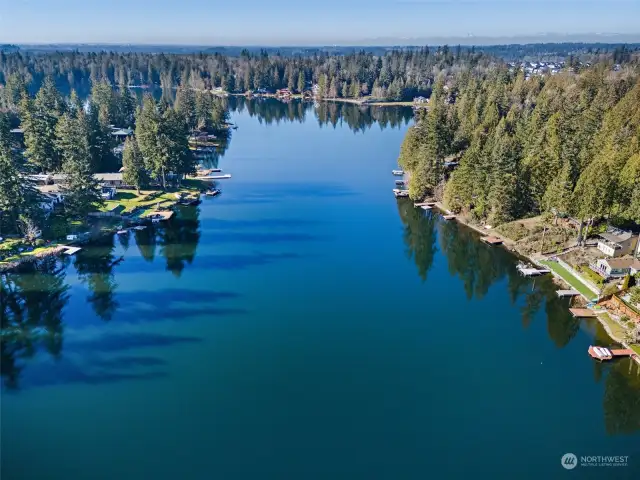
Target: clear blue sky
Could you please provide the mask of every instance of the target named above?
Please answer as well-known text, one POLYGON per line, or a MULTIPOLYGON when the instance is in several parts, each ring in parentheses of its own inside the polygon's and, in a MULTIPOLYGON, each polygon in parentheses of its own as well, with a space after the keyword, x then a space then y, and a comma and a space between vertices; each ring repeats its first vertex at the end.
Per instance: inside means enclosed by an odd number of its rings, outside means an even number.
POLYGON ((412 38, 457 37, 468 35, 496 37, 530 35, 545 32, 568 34, 609 32, 640 35, 640 0, 311 0, 223 0, 0 0, 0 43, 51 43, 55 42, 106 43, 233 44, 289 45, 375 43, 375 39, 405 39, 408 44, 412 38))

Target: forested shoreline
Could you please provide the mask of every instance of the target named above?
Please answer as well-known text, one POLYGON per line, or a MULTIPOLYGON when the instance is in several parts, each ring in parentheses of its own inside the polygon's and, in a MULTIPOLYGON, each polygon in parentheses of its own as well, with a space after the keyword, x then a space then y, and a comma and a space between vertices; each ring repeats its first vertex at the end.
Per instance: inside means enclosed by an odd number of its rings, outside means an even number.
POLYGON ((235 57, 218 54, 163 54, 102 52, 98 53, 57 52, 44 55, 0 52, 0 84, 7 83, 11 75, 19 75, 36 89, 46 77, 51 77, 60 91, 89 91, 94 83, 103 82, 122 87, 129 86, 148 88, 159 87, 167 91, 180 86, 197 90, 219 89, 232 93, 262 90, 273 92, 287 87, 291 92, 300 94, 317 84, 316 97, 343 98, 359 98, 365 96, 393 100, 411 99, 417 95, 428 95, 435 77, 440 74, 448 75, 465 66, 486 69, 502 60, 471 49, 443 47, 431 49, 427 47, 413 50, 392 50, 382 55, 376 55, 362 51, 346 55, 331 55, 322 53, 304 56, 284 56, 265 52, 251 53, 247 50, 235 57))
POLYGON ((410 194, 415 200, 434 195, 454 212, 468 214, 475 222, 497 225, 517 219, 546 213, 556 216, 570 215, 584 221, 606 217, 618 223, 640 223, 640 74, 638 57, 635 53, 624 64, 616 64, 611 57, 581 69, 566 69, 554 76, 536 76, 526 79, 523 72, 509 70, 501 66, 482 72, 466 69, 453 77, 439 79, 434 86, 428 111, 417 111, 415 126, 408 131, 401 149, 399 163, 410 175, 410 194))

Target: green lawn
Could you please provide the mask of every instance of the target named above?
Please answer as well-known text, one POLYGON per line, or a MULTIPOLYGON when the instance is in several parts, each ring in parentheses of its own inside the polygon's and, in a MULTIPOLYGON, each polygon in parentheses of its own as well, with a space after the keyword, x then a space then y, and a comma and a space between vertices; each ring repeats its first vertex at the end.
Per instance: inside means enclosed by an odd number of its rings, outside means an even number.
POLYGON ((575 289, 588 299, 591 300, 599 296, 593 292, 588 288, 573 275, 557 262, 545 261, 539 262, 552 270, 561 277, 575 289))
POLYGON ((639 356, 640 354, 640 345, 636 344, 637 345, 631 345, 631 349, 635 351, 639 356))

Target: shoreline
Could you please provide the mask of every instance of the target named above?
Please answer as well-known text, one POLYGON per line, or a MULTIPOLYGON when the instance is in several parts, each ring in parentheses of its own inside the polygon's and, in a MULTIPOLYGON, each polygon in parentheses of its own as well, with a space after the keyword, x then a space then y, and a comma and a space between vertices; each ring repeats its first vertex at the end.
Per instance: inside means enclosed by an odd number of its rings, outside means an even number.
POLYGON ((293 94, 288 97, 280 97, 273 93, 259 94, 236 93, 224 92, 211 92, 214 94, 220 96, 239 96, 247 98, 272 98, 282 100, 292 99, 324 102, 347 103, 362 106, 378 106, 382 107, 401 106, 411 107, 415 105, 413 101, 391 101, 380 99, 370 99, 367 97, 359 99, 351 98, 329 97, 323 98, 305 97, 300 94, 293 94))
MULTIPOLYGON (((601 314, 596 314, 595 318, 602 326, 606 333, 613 342, 624 346, 624 348, 633 350, 629 344, 623 339, 617 337, 612 331, 607 321, 603 316, 607 315, 611 321, 617 323, 621 328, 625 328, 611 315, 609 311, 606 311, 601 314)), ((513 248, 516 242, 502 235, 492 232, 491 235, 501 239, 506 250, 513 254, 514 256, 524 258, 538 266, 542 266, 539 262, 540 258, 535 255, 525 255, 518 252, 513 248)), ((494 229, 487 230, 472 224, 460 217, 456 216, 455 220, 460 224, 473 230, 483 235, 485 235, 494 229)), ((550 268, 552 277, 556 280, 559 280, 562 284, 568 286, 570 290, 573 288, 569 283, 554 271, 550 268)), ((441 202, 435 202, 435 207, 440 213, 452 214, 449 210, 445 208, 441 202)), ((640 354, 636 354, 635 356, 631 356, 630 359, 640 365, 640 354)), ((588 301, 590 300, 582 294, 580 294, 581 297, 588 301)))

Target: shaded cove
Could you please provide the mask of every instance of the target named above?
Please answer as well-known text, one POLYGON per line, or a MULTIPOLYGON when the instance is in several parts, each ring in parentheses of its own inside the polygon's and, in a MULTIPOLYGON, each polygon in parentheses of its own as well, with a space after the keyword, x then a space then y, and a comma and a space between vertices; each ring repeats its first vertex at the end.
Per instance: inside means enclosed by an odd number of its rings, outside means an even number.
POLYGON ((467 478, 470 472, 482 478, 560 478, 566 474, 560 463, 561 455, 629 455, 628 468, 581 470, 579 478, 634 478, 640 463, 640 378, 637 366, 628 360, 599 364, 587 357, 587 346, 609 342, 600 325, 573 319, 549 278, 527 279, 516 274, 514 256, 479 242, 474 232, 392 197, 392 171, 408 123, 399 120, 391 129, 391 118, 410 118, 410 110, 391 108, 364 128, 351 129, 344 106, 334 123, 318 122, 315 105, 302 105, 304 115, 288 117, 290 108, 299 111, 301 105, 241 100, 244 106, 231 108, 233 123, 239 125, 219 166, 233 177, 219 184, 222 194, 195 207, 185 207, 166 225, 95 240, 74 257, 47 258, 1 276, 2 479, 222 478, 227 479, 382 479, 467 478))

